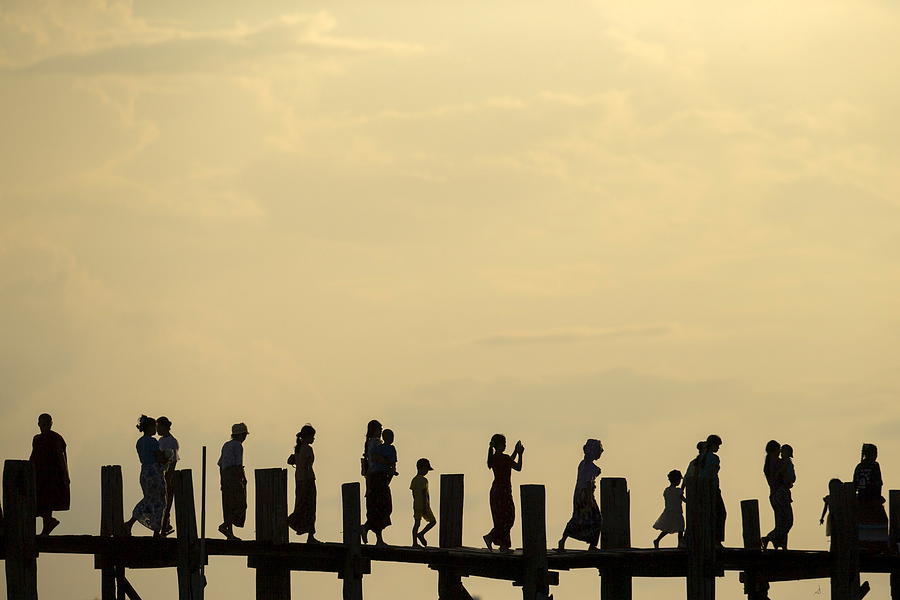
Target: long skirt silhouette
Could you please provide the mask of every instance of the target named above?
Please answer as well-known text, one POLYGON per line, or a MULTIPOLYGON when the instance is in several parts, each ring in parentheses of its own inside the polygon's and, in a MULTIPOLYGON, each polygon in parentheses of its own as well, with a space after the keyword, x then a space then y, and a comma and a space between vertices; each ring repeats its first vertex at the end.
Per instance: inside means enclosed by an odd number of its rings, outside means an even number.
POLYGON ((510 533, 515 521, 515 505, 513 500, 512 489, 510 485, 502 485, 495 481, 492 485, 490 492, 490 504, 493 526, 488 535, 492 543, 504 548, 508 548, 512 546, 510 533))
POLYGON ((243 527, 245 522, 247 506, 246 480, 243 466, 230 466, 220 470, 223 513, 223 523, 243 527))
POLYGON ((144 526, 153 531, 159 531, 161 527, 166 504, 166 485, 161 465, 157 464, 142 465, 140 477, 140 483, 143 493, 143 497, 133 509, 132 517, 144 526))
POLYGON ((294 509, 288 519, 288 525, 298 534, 315 533, 317 491, 315 479, 298 479, 296 482, 296 493, 294 509))
POLYGON ((859 541, 864 544, 875 545, 886 543, 888 540, 889 521, 884 506, 884 499, 880 497, 873 498, 859 498, 858 507, 859 522, 858 529, 859 541))
POLYGON ((565 528, 563 535, 596 546, 599 540, 602 521, 601 513, 597 503, 593 487, 581 487, 575 489, 573 497, 573 513, 565 528))
POLYGON ((392 501, 390 486, 390 475, 386 472, 378 472, 367 475, 366 508, 366 528, 375 532, 379 532, 391 525, 392 501))

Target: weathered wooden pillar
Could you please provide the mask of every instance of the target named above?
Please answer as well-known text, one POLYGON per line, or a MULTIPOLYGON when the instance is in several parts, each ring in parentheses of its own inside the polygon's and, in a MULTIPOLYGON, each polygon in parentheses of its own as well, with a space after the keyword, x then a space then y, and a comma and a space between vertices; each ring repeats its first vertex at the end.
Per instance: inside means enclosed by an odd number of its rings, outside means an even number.
POLYGON ((178 560, 177 565, 179 600, 203 600, 205 583, 201 571, 202 558, 200 552, 197 530, 192 478, 192 472, 188 470, 179 470, 174 473, 174 498, 178 547, 178 560))
POLYGON ((523 589, 523 600, 546 600, 549 595, 549 583, 547 554, 545 489, 543 485, 522 485, 520 488, 524 569, 522 585, 523 589))
MULTIPOLYGON (((889 552, 894 555, 900 554, 900 490, 889 490, 889 552)), ((900 572, 894 570, 890 575, 890 582, 891 596, 892 600, 900 600, 900 572)))
MULTIPOLYGON (((743 547, 752 550, 760 550, 761 537, 758 499, 741 500, 743 547)), ((744 586, 744 592, 749 600, 768 600, 769 583, 755 570, 749 570, 741 573, 741 580, 744 586)))
POLYGON ((716 485, 714 481, 706 478, 691 478, 687 484, 687 525, 686 537, 689 551, 687 582, 687 600, 715 600, 715 554, 716 550, 715 527, 716 485))
MULTIPOLYGON (((123 534, 124 519, 123 500, 123 482, 121 466, 117 465, 107 465, 101 467, 101 512, 100 533, 101 537, 117 537, 123 534)), ((103 564, 101 568, 101 600, 117 600, 117 598, 124 598, 124 590, 117 592, 117 574, 124 575, 123 569, 106 564, 108 557, 98 557, 103 564)))
MULTIPOLYGON (((255 469, 256 499, 256 525, 257 541, 272 544, 288 544, 287 507, 287 470, 278 468, 255 469)), ((283 566, 270 566, 261 561, 253 565, 256 569, 256 600, 291 600, 291 571, 283 566)))
MULTIPOLYGON (((600 504, 602 519, 600 546, 602 550, 623 549, 630 548, 630 496, 625 478, 615 478, 603 477, 600 483, 600 504)), ((601 572, 601 600, 630 600, 632 596, 632 578, 630 573, 617 568, 615 572, 605 571, 601 572)))
MULTIPOLYGON (((462 547, 464 492, 464 476, 460 474, 441 474, 440 481, 439 537, 439 547, 444 548, 457 548, 462 547)), ((471 597, 463 585, 461 576, 457 571, 441 567, 438 571, 438 594, 439 600, 471 600, 471 597)))
POLYGON ((829 487, 829 507, 832 519, 831 549, 831 600, 858 600, 860 588, 860 575, 857 502, 853 483, 833 482, 829 487))
POLYGON ((5 561, 7 596, 8 600, 37 600, 37 553, 35 529, 36 513, 35 478, 33 466, 29 461, 17 460, 6 460, 4 464, 3 479, 3 505, 5 510, 4 529, 5 561))
POLYGON ((362 584, 363 566, 360 537, 361 529, 360 483, 356 482, 342 484, 343 543, 345 550, 345 560, 343 570, 339 573, 339 577, 343 582, 343 600, 362 600, 363 596, 362 584))

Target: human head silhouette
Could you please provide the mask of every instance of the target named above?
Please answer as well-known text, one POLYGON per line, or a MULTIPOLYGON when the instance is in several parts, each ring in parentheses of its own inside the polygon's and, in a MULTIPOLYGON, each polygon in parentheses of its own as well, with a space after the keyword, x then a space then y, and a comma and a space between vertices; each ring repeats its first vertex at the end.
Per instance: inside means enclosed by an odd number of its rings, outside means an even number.
POLYGON ((668 479, 672 485, 677 486, 679 485, 682 479, 682 473, 676 469, 671 471, 667 475, 668 479))
POLYGON ((386 444, 393 444, 394 440, 394 432, 390 429, 384 429, 381 434, 383 442, 386 444))
POLYGON ((39 428, 42 433, 45 433, 51 430, 52 426, 52 418, 50 414, 46 413, 41 413, 43 414, 39 415, 37 423, 39 428))
POLYGON ((141 415, 138 424, 136 425, 137 429, 146 435, 152 436, 156 434, 157 427, 156 424, 156 420, 146 415, 141 415))
POLYGON ((722 444, 722 439, 718 435, 714 434, 710 434, 707 439, 706 442, 707 451, 714 453, 718 451, 722 444))
POLYGON ((502 453, 506 447, 506 440, 505 435, 499 433, 495 433, 491 438, 490 443, 490 447, 494 448, 498 452, 502 453))
POLYGON ((793 450, 792 446, 788 444, 781 445, 781 457, 784 459, 793 458, 793 450))
POLYGON ((368 422, 366 437, 369 438, 376 438, 381 436, 382 432, 382 424, 377 420, 374 419, 368 422))
POLYGON ((765 451, 767 455, 771 455, 776 454, 780 451, 781 445, 775 440, 770 440, 765 447, 765 451))
POLYGON ((864 443, 862 447, 861 456, 862 461, 873 461, 877 460, 877 446, 873 444, 869 443, 864 443))

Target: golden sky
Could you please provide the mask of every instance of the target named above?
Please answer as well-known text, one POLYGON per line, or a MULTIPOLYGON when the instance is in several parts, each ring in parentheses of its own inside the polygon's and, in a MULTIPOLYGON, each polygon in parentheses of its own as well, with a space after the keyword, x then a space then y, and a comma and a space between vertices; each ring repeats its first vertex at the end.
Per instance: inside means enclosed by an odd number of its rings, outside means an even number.
MULTIPOLYGON (((141 413, 171 417, 186 467, 197 469, 203 443, 215 459, 233 421, 248 422, 247 469, 282 465, 302 424, 316 425, 320 538, 340 539, 339 484, 356 480, 365 422, 374 417, 396 430, 400 461, 390 542, 406 544, 411 517, 406 483, 419 456, 432 458, 434 497, 440 472, 466 472, 466 543, 476 545, 489 526, 485 448, 495 430, 526 443, 525 468, 513 481, 548 485, 548 539, 555 540, 569 515, 574 475, 585 437, 604 439, 603 475, 627 477, 632 490, 632 543, 649 547, 668 470, 687 466, 697 440, 719 432, 730 545, 740 544, 739 499, 760 497, 763 531, 772 525, 761 468, 767 439, 793 443, 796 459, 794 547, 825 548, 817 517, 829 477, 850 477, 863 441, 878 443, 887 488, 898 487, 900 264, 900 7, 885 0, 712 1, 466 1, 4 0, 0 5, 0 425, 0 456, 27 457, 37 415, 48 410, 69 444, 74 502, 58 533, 93 533, 98 529, 99 466, 123 464, 127 512, 139 496, 134 422, 141 413)), ((41 597, 86 600, 99 596, 99 578, 89 557, 40 558, 41 597)), ((391 598, 397 576, 424 598, 435 594, 436 574, 426 568, 378 565, 364 583, 367 599, 391 598)), ((252 598, 253 575, 242 559, 220 558, 208 570, 210 599, 252 598)), ((172 598, 175 572, 135 572, 133 581, 145 598, 172 598)), ((596 573, 563 573, 557 598, 597 597, 596 573)), ((332 575, 295 575, 296 592, 338 598, 341 583, 332 575)), ((636 581, 635 598, 683 598, 683 581, 636 581)), ((490 600, 519 597, 509 584, 470 579, 469 590, 490 600)), ((778 598, 808 598, 821 582, 776 585, 778 598)), ((742 597, 736 575, 719 581, 720 599, 742 597)), ((213 472, 209 532, 221 516, 213 472)), ((888 598, 885 580, 873 577, 872 600, 888 598)))

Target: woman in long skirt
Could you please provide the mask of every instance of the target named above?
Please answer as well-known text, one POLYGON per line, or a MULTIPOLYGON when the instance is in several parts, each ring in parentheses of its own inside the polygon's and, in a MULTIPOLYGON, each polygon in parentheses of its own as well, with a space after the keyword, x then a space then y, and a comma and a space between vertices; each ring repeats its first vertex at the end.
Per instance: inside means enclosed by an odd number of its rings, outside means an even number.
POLYGON ((143 497, 133 509, 132 517, 124 525, 129 535, 135 522, 139 522, 152 531, 155 537, 159 537, 166 505, 166 487, 163 469, 165 458, 159 448, 158 441, 153 437, 156 433, 156 420, 142 414, 137 427, 143 434, 137 441, 136 448, 141 464, 140 482, 143 493, 143 497))
POLYGON ((521 471, 522 467, 524 447, 520 441, 517 442, 511 455, 505 454, 506 440, 504 434, 493 434, 490 442, 487 458, 487 467, 493 471, 494 477, 490 492, 490 503, 493 525, 491 531, 484 535, 483 539, 488 549, 493 551, 493 545, 497 545, 501 552, 510 552, 512 546, 510 533, 515 521, 515 505, 513 500, 511 482, 511 470, 521 471))
POLYGON ((557 547, 559 551, 565 550, 566 539, 570 537, 588 543, 590 550, 596 550, 599 539, 602 519, 595 495, 596 485, 596 479, 602 471, 595 463, 603 453, 602 443, 597 439, 590 439, 583 445, 584 459, 579 463, 573 499, 573 509, 572 516, 566 526, 557 547))
POLYGON ((299 535, 308 534, 307 543, 316 543, 320 542, 315 538, 316 502, 317 496, 315 476, 313 469, 314 457, 312 446, 314 442, 316 432, 312 425, 306 424, 301 429, 297 436, 294 454, 289 458, 288 463, 295 466, 295 474, 296 492, 294 510, 288 518, 288 525, 299 535))

